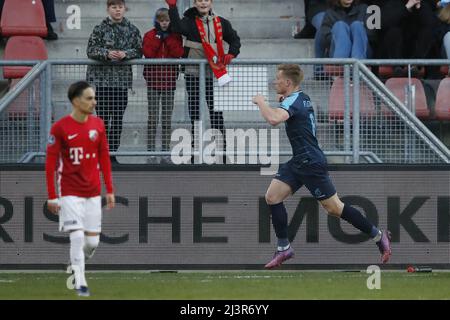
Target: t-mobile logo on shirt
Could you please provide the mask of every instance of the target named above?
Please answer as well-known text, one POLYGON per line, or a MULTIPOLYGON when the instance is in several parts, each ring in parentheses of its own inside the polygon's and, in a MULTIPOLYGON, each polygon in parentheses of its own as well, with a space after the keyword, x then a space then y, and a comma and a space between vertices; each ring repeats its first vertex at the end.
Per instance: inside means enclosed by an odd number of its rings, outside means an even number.
POLYGON ((79 165, 81 160, 83 159, 83 148, 81 147, 77 147, 75 148, 71 148, 69 149, 70 159, 74 161, 72 163, 75 165, 79 165))

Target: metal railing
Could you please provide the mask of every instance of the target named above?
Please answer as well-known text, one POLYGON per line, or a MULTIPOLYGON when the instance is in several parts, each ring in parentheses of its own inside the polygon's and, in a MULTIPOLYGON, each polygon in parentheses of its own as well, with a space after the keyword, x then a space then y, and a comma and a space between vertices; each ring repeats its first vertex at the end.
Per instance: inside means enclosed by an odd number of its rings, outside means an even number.
MULTIPOLYGON (((319 143, 332 163, 450 163, 450 152, 403 103, 367 68, 365 64, 398 64, 398 61, 389 61, 342 59, 303 59, 289 60, 235 59, 228 69, 233 81, 225 87, 218 87, 217 82, 212 80, 208 64, 205 60, 142 59, 116 64, 104 64, 86 59, 74 60, 50 60, 43 62, 28 62, 33 68, 0 102, 0 163, 42 161, 45 154, 45 146, 51 123, 70 112, 71 107, 66 94, 68 86, 75 81, 86 79, 89 68, 97 68, 100 74, 108 68, 123 68, 128 65, 132 70, 131 84, 127 83, 126 77, 113 78, 110 84, 95 83, 98 101, 97 111, 108 118, 110 131, 122 128, 122 132, 109 140, 117 139, 111 153, 118 155, 121 163, 157 163, 161 157, 170 155, 175 147, 186 146, 185 156, 195 155, 195 163, 208 163, 207 158, 213 156, 219 164, 223 151, 228 155, 228 163, 237 163, 238 156, 245 156, 245 163, 263 163, 262 156, 278 155, 281 161, 287 160, 291 154, 291 148, 282 126, 271 128, 260 115, 258 108, 251 103, 251 98, 257 93, 264 94, 274 107, 277 103, 276 93, 272 85, 277 65, 281 63, 295 63, 301 65, 306 75, 301 88, 310 96, 315 110, 319 143), (145 81, 143 75, 144 68, 157 68, 150 71, 165 75, 170 74, 176 81, 165 79, 157 85, 145 81), (334 76, 317 76, 317 68, 333 66, 342 69, 334 76), (123 122, 116 122, 118 116, 110 105, 120 105, 122 100, 125 107, 122 113, 123 122), (172 87, 167 97, 158 85, 172 87), (190 141, 183 141, 182 137, 192 133, 190 141), (127 88, 121 91, 110 92, 112 88, 127 88), (172 138, 167 148, 169 134, 172 138), (127 101, 122 96, 126 91, 127 101)), ((2 61, 0 65, 24 65, 24 61, 6 62, 2 61)), ((420 61, 435 64, 450 64, 448 60, 420 61)))

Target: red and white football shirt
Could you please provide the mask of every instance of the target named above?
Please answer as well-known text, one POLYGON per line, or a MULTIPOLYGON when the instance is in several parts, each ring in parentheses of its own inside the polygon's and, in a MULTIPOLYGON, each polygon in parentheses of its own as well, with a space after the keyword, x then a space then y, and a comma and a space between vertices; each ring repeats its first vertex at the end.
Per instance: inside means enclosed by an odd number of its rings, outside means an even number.
POLYGON ((69 114, 53 124, 51 130, 47 147, 46 172, 48 195, 48 199, 55 199, 59 196, 76 196, 89 198, 101 195, 100 170, 102 171, 107 193, 113 193, 113 189, 111 169, 111 164, 109 156, 109 149, 104 124, 100 118, 90 115, 85 123, 78 122, 69 114), (58 179, 59 195, 57 195, 55 185, 55 171, 58 166, 58 179))

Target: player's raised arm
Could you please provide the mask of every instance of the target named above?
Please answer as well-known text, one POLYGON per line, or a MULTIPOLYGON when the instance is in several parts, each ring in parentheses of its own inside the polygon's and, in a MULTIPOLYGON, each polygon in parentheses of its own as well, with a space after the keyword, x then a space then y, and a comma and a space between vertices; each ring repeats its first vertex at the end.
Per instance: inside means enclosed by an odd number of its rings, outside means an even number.
POLYGON ((269 105, 264 96, 258 94, 254 98, 253 96, 252 102, 258 106, 260 110, 261 114, 267 122, 273 126, 275 126, 281 123, 286 121, 289 117, 289 113, 284 109, 278 108, 273 108, 269 105))

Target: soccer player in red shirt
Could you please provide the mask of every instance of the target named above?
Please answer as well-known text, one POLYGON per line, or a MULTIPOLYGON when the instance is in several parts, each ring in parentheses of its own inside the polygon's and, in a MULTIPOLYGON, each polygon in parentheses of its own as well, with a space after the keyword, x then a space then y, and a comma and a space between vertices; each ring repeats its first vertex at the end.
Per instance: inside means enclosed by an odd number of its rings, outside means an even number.
POLYGON ((85 259, 89 259, 93 254, 99 243, 101 228, 101 194, 100 171, 102 172, 107 191, 106 200, 108 209, 112 209, 115 205, 109 152, 104 123, 100 118, 92 115, 96 106, 95 93, 94 89, 84 80, 71 85, 68 91, 68 97, 72 104, 72 112, 52 125, 48 142, 46 164, 46 174, 48 194, 47 204, 49 211, 55 214, 59 214, 59 229, 63 232, 70 232, 70 259, 75 278, 75 288, 80 296, 90 296, 84 273, 85 267, 85 259), (57 172, 58 195, 55 186, 55 171, 57 172))

